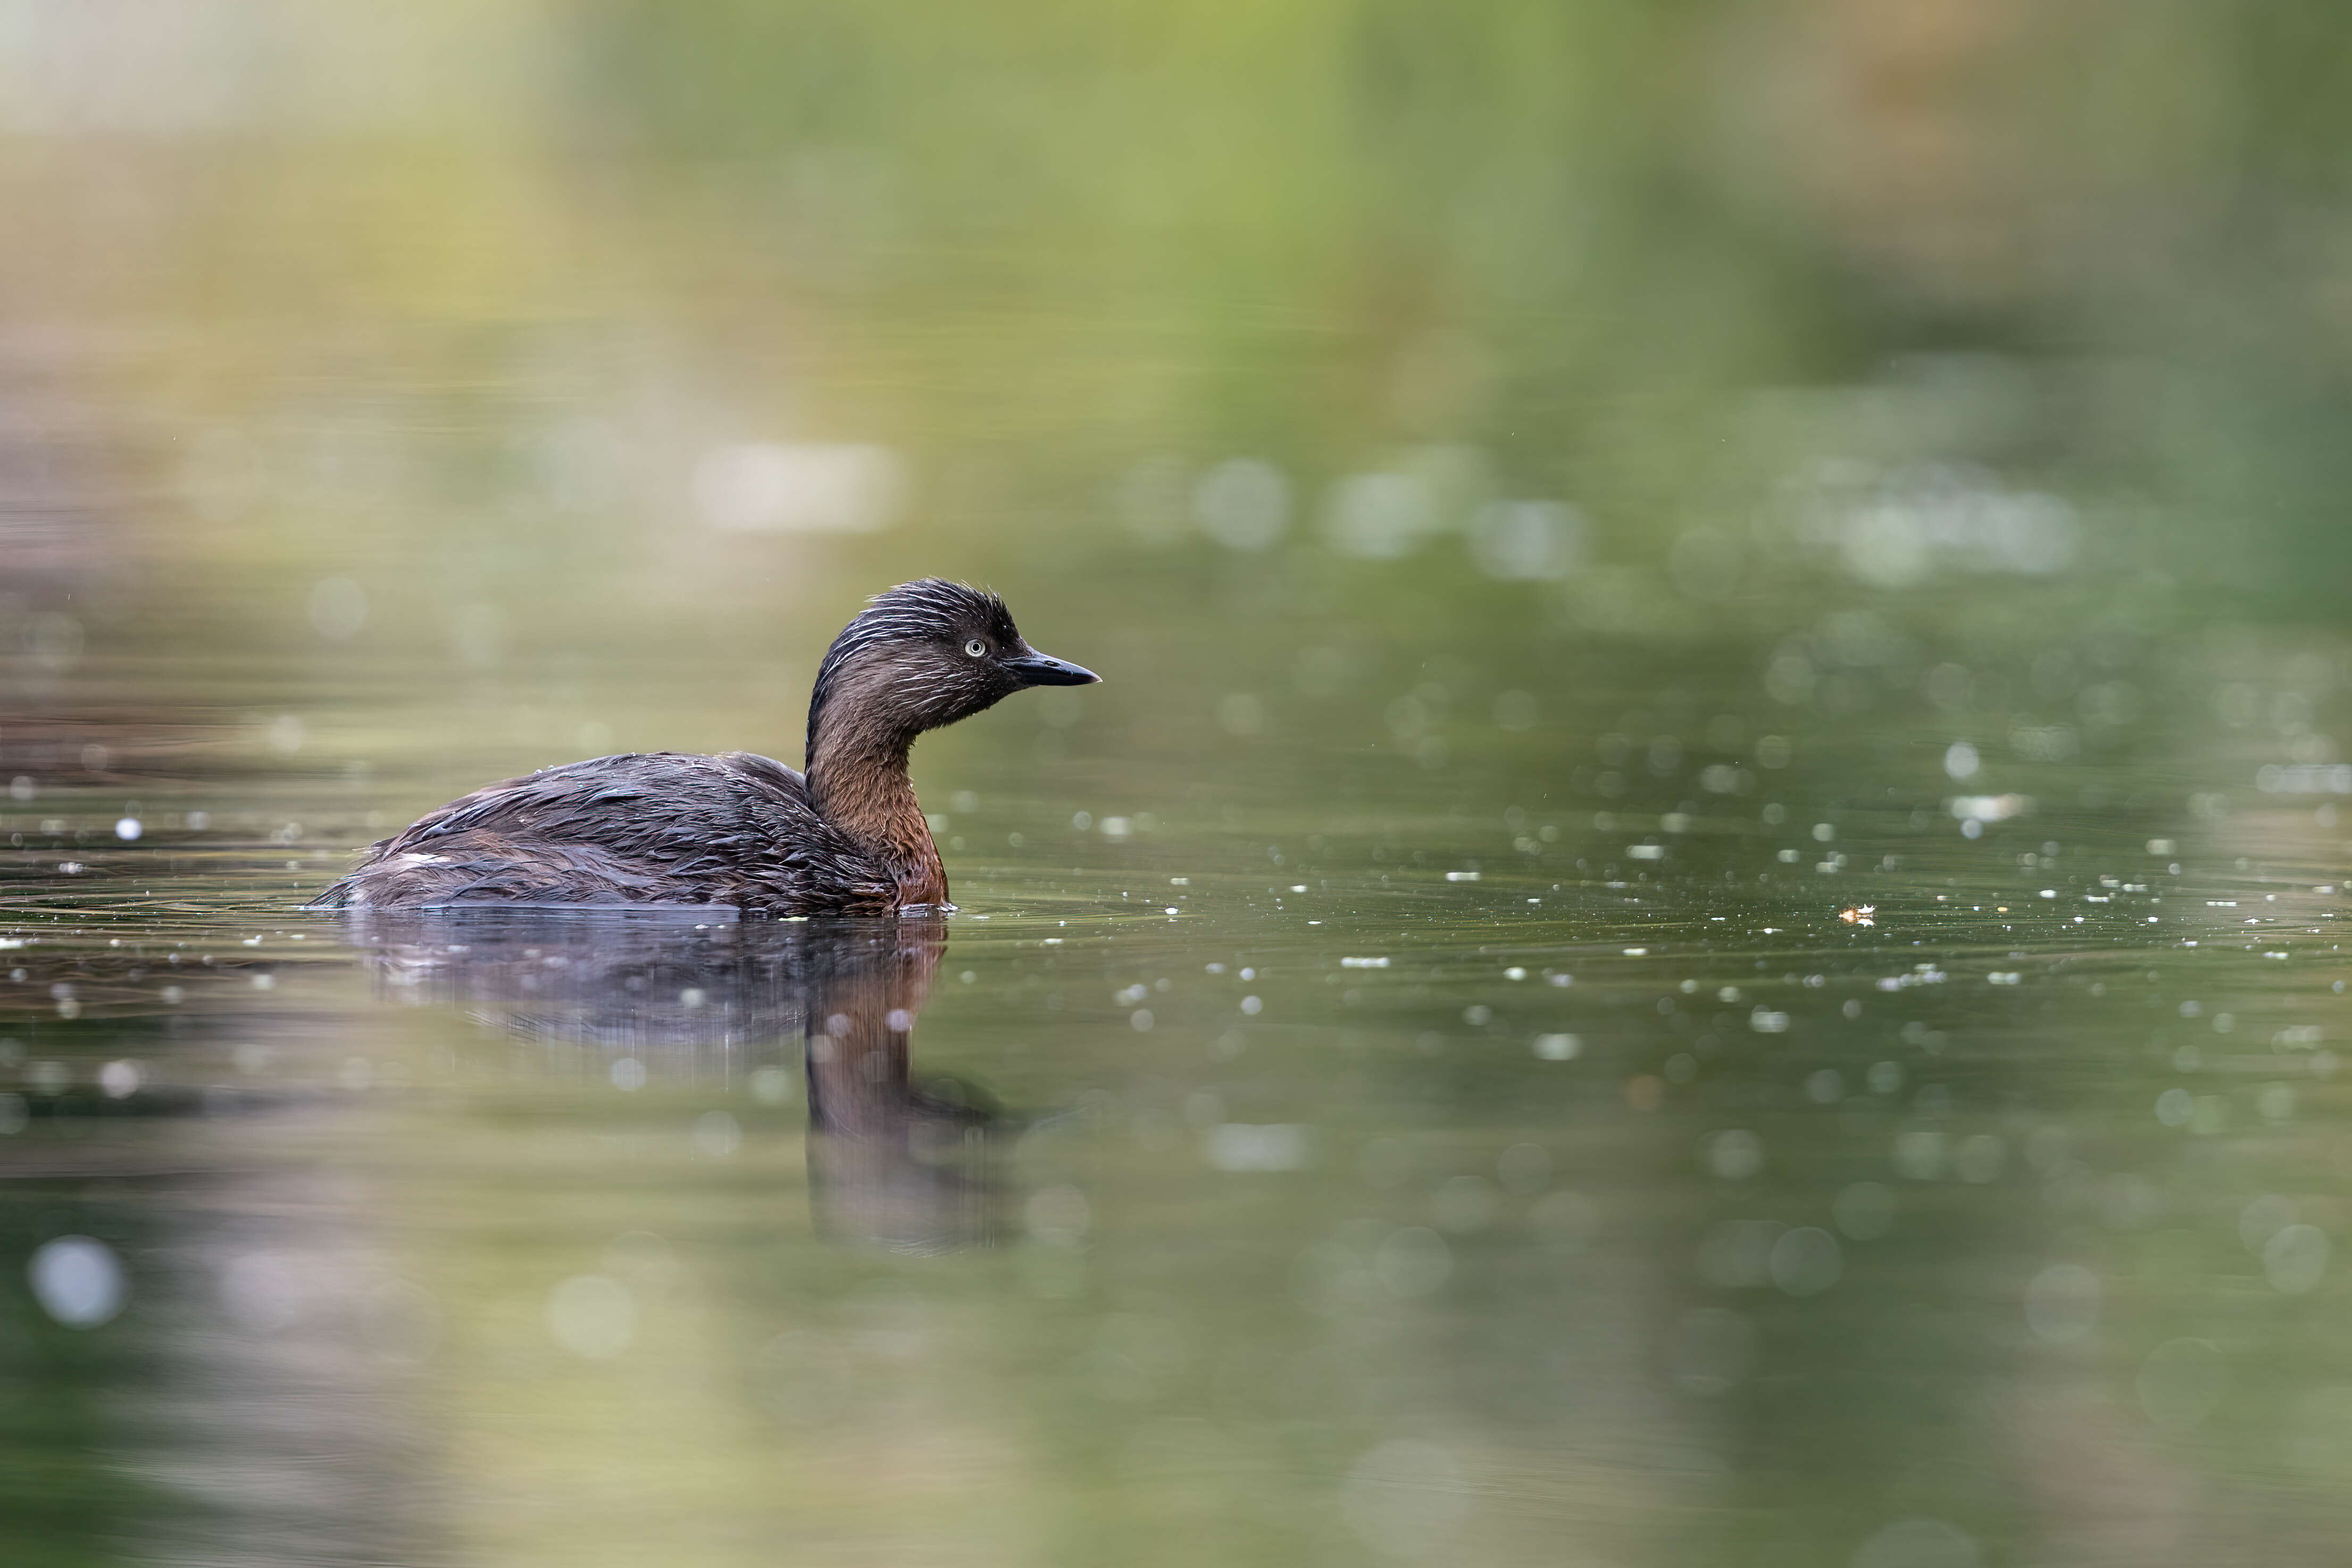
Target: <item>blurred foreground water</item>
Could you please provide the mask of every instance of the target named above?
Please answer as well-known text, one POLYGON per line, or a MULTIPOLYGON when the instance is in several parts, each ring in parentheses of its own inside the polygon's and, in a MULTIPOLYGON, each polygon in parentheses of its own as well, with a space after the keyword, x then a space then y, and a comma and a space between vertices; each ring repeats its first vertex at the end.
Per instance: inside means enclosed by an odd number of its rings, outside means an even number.
MULTIPOLYGON (((9 1526, 22 1562, 997 1562, 1986 1563, 2333 1559, 2352 1461, 2345 1139, 2341 766, 2304 763, 2271 720, 2341 700, 2343 658, 2238 642, 2218 684, 2135 657, 2136 713, 2085 754, 2042 762, 1949 714, 1816 723, 1739 678, 1546 689, 1541 727, 1461 724, 1442 766, 1413 738, 1334 749, 1311 793, 1232 736, 1202 743, 1202 764, 1038 759, 1078 734, 1012 703, 969 728, 996 744, 924 774, 961 909, 941 921, 736 923, 673 914, 420 916, 347 924, 295 909, 369 832, 434 794, 281 751, 284 715, 163 729, 85 713, 111 776, 20 783, 9 805, 0 1053, 9 1526)), ((466 756, 489 731, 427 731, 413 696, 312 690, 308 726, 388 726, 466 756)), ((235 689, 235 672, 126 668, 89 684, 168 699, 235 689)))

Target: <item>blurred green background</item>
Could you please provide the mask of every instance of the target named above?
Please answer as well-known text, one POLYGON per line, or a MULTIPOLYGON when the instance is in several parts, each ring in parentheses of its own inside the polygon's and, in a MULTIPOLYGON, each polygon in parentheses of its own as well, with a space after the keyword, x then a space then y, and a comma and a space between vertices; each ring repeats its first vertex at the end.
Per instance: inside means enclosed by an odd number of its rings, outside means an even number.
POLYGON ((2347 57, 2331 7, 1958 4, 1009 6, 425 4, 394 9, 115 3, 11 5, 0 19, 0 198, 16 219, 0 273, 12 453, 12 574, 75 574, 94 625, 239 647, 315 642, 305 597, 323 575, 358 585, 370 648, 571 652, 642 641, 801 662, 867 584, 925 570, 984 576, 1056 615, 1314 613, 1336 603, 1382 618, 1549 623, 1685 640, 1793 617, 1791 599, 1948 583, 1997 600, 2058 572, 2144 614, 2210 615, 2217 601, 2329 621, 2346 564, 2347 57))

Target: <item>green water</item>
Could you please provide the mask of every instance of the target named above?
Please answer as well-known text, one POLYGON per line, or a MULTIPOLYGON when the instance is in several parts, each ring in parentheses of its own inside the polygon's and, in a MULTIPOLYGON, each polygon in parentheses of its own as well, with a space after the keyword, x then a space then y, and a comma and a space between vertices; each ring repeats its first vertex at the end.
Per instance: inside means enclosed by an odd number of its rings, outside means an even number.
POLYGON ((0 5, 0 1560, 63 1564, 1543 1564, 1932 1568, 2345 1561, 2352 1460, 2352 1144, 2342 1079, 2352 660, 2346 626, 2345 40, 2324 8, 1297 4, 1255 5, 430 4, 383 9, 0 5), (365 844, 484 781, 612 750, 796 751, 816 660, 866 594, 929 573, 996 587, 1036 647, 1101 672, 925 739, 915 767, 960 908, 905 926, 488 917, 352 926, 299 910, 365 844))
MULTIPOLYGON (((9 814, 5 1171, 11 1516, 29 1561, 939 1561, 2026 1562, 2255 1540, 2325 1561, 2352 1450, 2352 1376, 2335 1322, 2344 1297, 2339 841, 2317 800, 2229 786, 2263 738, 2203 716, 2247 704, 2139 664, 2146 716, 2103 737, 2117 763, 1980 761, 2011 800, 1973 800, 1948 776, 1947 738, 1984 725, 1896 710, 1860 732, 1685 669, 1595 692, 1564 668, 1535 728, 1500 730, 1465 690, 1444 764, 1329 703, 1298 740, 1192 736, 1193 767, 1155 754, 1113 659, 1075 724, 1024 698, 918 752, 961 908, 943 921, 845 925, 478 916, 350 928, 296 910, 374 820, 404 818, 430 795, 314 756, 322 731, 405 732, 436 770, 487 738, 426 735, 406 701, 281 687, 307 732, 192 719, 167 778, 45 789, 9 814), (92 1237, 105 1268, 32 1292, 26 1266, 61 1237, 92 1237)), ((490 731, 528 727, 542 686, 511 670, 462 705, 490 731)), ((643 666, 585 680, 631 728, 676 719, 625 708, 643 666)), ((1045 645, 1091 657, 1084 629, 1034 627, 1045 645)))

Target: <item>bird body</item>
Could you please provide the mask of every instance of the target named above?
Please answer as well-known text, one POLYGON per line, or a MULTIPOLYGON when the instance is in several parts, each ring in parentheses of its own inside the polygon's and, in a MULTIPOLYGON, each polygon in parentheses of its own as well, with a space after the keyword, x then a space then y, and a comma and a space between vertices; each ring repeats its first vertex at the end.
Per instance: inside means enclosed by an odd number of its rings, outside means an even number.
POLYGON ((371 848, 362 863, 312 901, 324 908, 636 904, 723 905, 751 916, 877 914, 949 903, 946 874, 907 774, 908 752, 919 733, 970 715, 1029 685, 1092 683, 1092 673, 1031 650, 995 596, 958 584, 923 579, 879 595, 827 651, 811 702, 807 774, 755 754, 626 753, 565 764, 484 787, 448 804, 371 848))
POLYGON ((802 773, 763 756, 661 752, 615 755, 564 764, 483 787, 436 811, 372 849, 368 862, 330 891, 333 902, 422 906, 485 902, 546 904, 639 902, 731 905, 799 913, 874 913, 896 908, 898 889, 864 847, 837 831, 814 810, 802 773))

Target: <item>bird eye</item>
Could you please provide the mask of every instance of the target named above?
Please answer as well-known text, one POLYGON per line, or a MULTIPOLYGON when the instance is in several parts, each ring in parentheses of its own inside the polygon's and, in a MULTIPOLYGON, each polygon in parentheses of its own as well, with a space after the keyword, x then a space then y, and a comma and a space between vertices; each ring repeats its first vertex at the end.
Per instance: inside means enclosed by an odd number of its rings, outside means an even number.
POLYGON ((967 655, 974 658, 983 658, 987 650, 985 643, 982 639, 974 638, 966 643, 964 649, 967 655))

